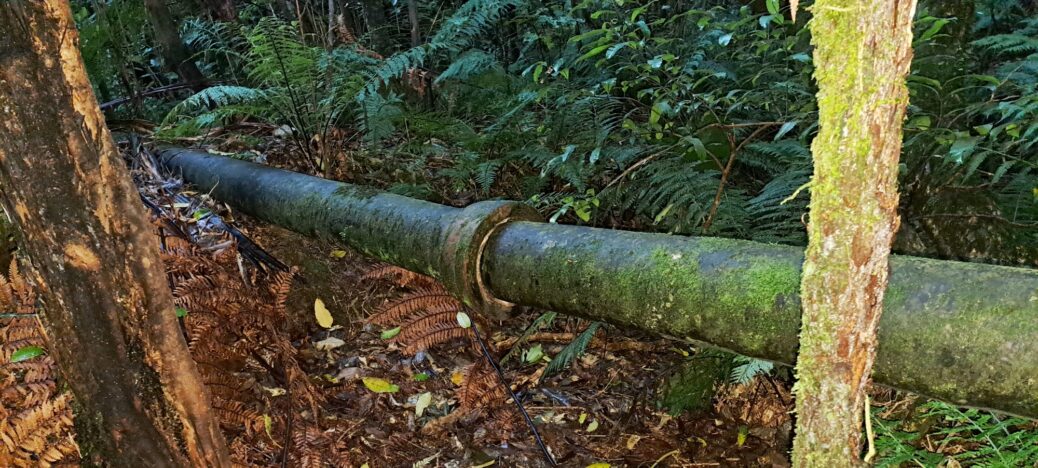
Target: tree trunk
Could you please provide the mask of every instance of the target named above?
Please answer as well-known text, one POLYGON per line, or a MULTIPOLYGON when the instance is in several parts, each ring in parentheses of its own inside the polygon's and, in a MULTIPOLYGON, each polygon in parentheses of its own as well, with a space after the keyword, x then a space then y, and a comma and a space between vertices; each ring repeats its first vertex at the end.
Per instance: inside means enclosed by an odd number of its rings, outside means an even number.
POLYGON ((420 27, 417 4, 417 0, 408 0, 408 14, 410 25, 410 30, 411 46, 416 47, 421 44, 420 27))
POLYGON ((88 460, 119 466, 230 466, 226 444, 210 411, 205 390, 175 318, 173 301, 155 239, 136 191, 106 127, 86 75, 78 47, 78 34, 67 2, 58 0, 8 0, 0 6, 0 78, 0 180, 4 206, 22 232, 23 246, 34 268, 53 351, 82 409, 77 415, 77 425, 88 460))
POLYGON ((380 54, 387 55, 392 44, 387 30, 387 16, 385 11, 384 2, 381 0, 362 0, 362 7, 367 30, 373 49, 380 54))
POLYGON ((897 169, 902 139, 902 124, 908 100, 905 78, 911 62, 912 26, 916 0, 819 0, 811 7, 814 17, 810 25, 813 38, 819 108, 819 132, 812 145, 814 172, 811 189, 809 236, 801 282, 802 322, 797 369, 797 424, 793 455, 793 465, 804 467, 854 466, 860 464, 861 432, 865 391, 876 355, 877 332, 888 276, 888 256, 898 225, 897 169))
POLYGON ((210 18, 227 22, 232 22, 237 20, 237 11, 233 0, 204 0, 203 3, 207 11, 210 18))
POLYGON ((155 39, 159 47, 165 66, 171 71, 175 72, 184 82, 191 83, 196 90, 204 89, 206 79, 193 60, 190 52, 181 39, 176 22, 164 0, 144 0, 145 7, 148 13, 149 19, 153 29, 155 39))

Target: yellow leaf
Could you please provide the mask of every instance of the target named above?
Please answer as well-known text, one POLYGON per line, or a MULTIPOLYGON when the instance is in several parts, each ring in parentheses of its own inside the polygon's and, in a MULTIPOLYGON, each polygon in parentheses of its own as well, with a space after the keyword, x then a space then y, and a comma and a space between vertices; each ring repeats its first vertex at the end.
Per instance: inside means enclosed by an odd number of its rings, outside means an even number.
POLYGON ((587 413, 583 412, 581 412, 578 419, 578 423, 582 425, 583 425, 586 420, 587 416, 588 416, 587 413))
POLYGON ((454 385, 459 386, 463 383, 464 379, 464 374, 461 372, 455 372, 451 374, 451 381, 454 385))
POLYGON ((399 391, 399 387, 384 379, 372 377, 363 377, 362 380, 365 387, 369 390, 376 393, 395 393, 399 391))
POLYGON ((611 468, 611 464, 602 462, 596 462, 598 463, 593 463, 587 466, 586 468, 611 468))
POLYGON ((627 449, 629 450, 633 450, 638 443, 642 437, 638 435, 631 435, 628 439, 626 445, 627 449))
POLYGON ((340 259, 345 257, 347 253, 345 250, 334 250, 330 252, 330 256, 334 258, 338 258, 340 259))
POLYGON ((740 426, 738 433, 737 440, 737 446, 742 447, 745 443, 747 439, 748 433, 748 428, 745 426, 740 426))
POLYGON ((314 311, 316 319, 319 325, 324 328, 330 328, 333 323, 333 318, 323 302, 320 298, 316 298, 314 305, 314 311))
POLYGON ((264 427, 266 433, 268 437, 272 438, 272 418, 267 414, 262 415, 263 419, 264 427))
POLYGON ((588 425, 586 431, 589 433, 594 432, 599 426, 599 424, 597 420, 592 420, 588 425))

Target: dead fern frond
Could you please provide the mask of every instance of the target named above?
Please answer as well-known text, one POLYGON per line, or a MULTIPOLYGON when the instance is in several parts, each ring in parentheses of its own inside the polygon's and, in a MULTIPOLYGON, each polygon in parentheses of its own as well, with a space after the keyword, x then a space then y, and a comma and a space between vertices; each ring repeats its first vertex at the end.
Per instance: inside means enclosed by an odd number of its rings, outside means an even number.
POLYGON ((388 264, 377 266, 361 276, 361 280, 387 280, 399 287, 409 287, 417 289, 438 289, 442 290, 442 286, 434 278, 392 265, 388 264))
POLYGON ((30 346, 46 347, 46 338, 36 314, 36 297, 34 288, 22 277, 16 262, 12 261, 7 279, 0 275, 0 299, 5 313, 14 315, 0 319, 0 400, 0 464, 7 466, 48 466, 59 463, 78 463, 78 448, 74 441, 71 402, 73 397, 70 392, 59 393, 56 378, 59 372, 52 357, 45 355, 19 362, 10 362, 15 352, 30 346))
POLYGON ((425 331, 418 337, 405 345, 405 353, 413 355, 419 352, 427 350, 433 346, 459 339, 467 339, 473 346, 471 329, 461 327, 456 323, 440 323, 425 331))
POLYGON ((408 293, 386 304, 368 319, 369 323, 380 325, 388 325, 403 322, 408 316, 423 310, 430 311, 434 310, 439 312, 450 310, 459 310, 463 307, 455 298, 445 291, 437 289, 424 289, 408 293))
POLYGON ((485 359, 481 359, 469 367, 466 373, 463 385, 458 389, 457 394, 460 410, 470 412, 482 411, 493 405, 502 403, 507 399, 507 395, 503 388, 497 380, 496 373, 485 359))

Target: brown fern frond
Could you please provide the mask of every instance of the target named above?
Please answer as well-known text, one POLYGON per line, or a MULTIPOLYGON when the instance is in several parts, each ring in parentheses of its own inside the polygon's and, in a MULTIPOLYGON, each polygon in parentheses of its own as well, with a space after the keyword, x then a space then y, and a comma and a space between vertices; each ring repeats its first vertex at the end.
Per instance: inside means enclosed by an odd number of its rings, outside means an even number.
POLYGON ((388 264, 383 264, 372 269, 361 276, 361 280, 387 280, 400 287, 410 287, 418 289, 438 289, 442 290, 442 287, 434 278, 392 265, 388 264))
POLYGON ((425 289, 408 293, 386 304, 368 319, 369 323, 380 325, 387 325, 400 322, 405 318, 418 311, 434 309, 441 311, 452 309, 458 310, 463 306, 451 295, 441 290, 433 290, 425 289))
POLYGON ((472 333, 470 328, 462 328, 456 323, 440 323, 427 330, 414 340, 405 344, 405 353, 413 355, 421 351, 425 351, 435 345, 449 342, 453 340, 465 338, 471 341, 472 333))
POLYGON ((236 430, 240 430, 244 429, 248 435, 262 433, 265 429, 265 422, 264 415, 254 408, 248 407, 245 403, 237 401, 226 400, 219 398, 212 398, 213 410, 222 425, 229 429, 236 430))
POLYGON ((401 343, 406 344, 411 343, 418 339, 434 327, 440 324, 452 324, 457 326, 457 313, 454 309, 442 312, 425 312, 416 314, 409 317, 407 322, 400 326, 401 328, 398 334, 390 341, 396 343, 401 343))
POLYGON ((507 394, 497 379, 496 373, 484 358, 470 366, 466 373, 463 385, 458 389, 457 394, 460 408, 465 411, 482 411, 495 404, 503 402, 507 398, 507 394))

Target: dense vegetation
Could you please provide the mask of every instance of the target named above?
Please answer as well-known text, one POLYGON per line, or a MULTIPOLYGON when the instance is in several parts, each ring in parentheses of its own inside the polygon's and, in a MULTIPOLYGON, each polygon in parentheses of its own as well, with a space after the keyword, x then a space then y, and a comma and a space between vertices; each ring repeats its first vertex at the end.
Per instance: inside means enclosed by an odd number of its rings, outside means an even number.
MULTIPOLYGON (((777 1, 688 0, 679 2, 607 0, 479 0, 434 2, 250 2, 200 15, 193 0, 173 3, 181 38, 209 85, 175 86, 183 79, 155 41, 141 0, 76 1, 83 53, 99 100, 109 102, 110 124, 117 128, 154 122, 156 138, 172 142, 201 142, 232 155, 335 178, 380 186, 397 193, 455 205, 496 197, 527 200, 553 222, 735 238, 803 245, 811 169, 810 143, 818 128, 807 10, 793 21, 777 1), (119 98, 158 89, 169 91, 123 102, 119 98)), ((1034 2, 1018 0, 924 2, 916 19, 915 51, 900 178, 902 223, 894 251, 908 254, 1013 265, 1038 266, 1038 17, 1034 2)), ((1035 433, 1017 430, 1026 423, 934 403, 921 406, 918 419, 974 449, 955 455, 958 459, 1007 465, 1036 463, 1035 433)), ((937 463, 917 432, 877 418, 882 464, 937 463)), ((738 370, 770 371, 758 361, 750 361, 738 370)))

